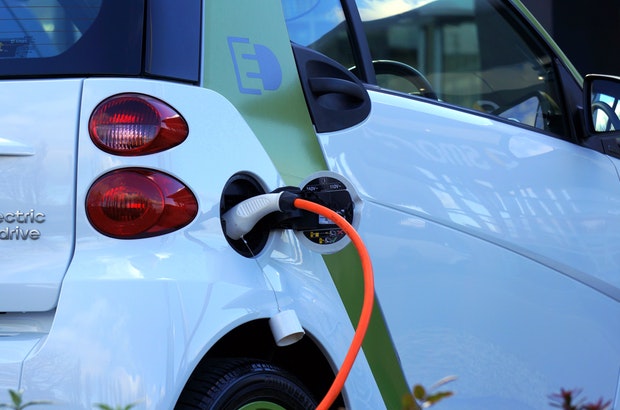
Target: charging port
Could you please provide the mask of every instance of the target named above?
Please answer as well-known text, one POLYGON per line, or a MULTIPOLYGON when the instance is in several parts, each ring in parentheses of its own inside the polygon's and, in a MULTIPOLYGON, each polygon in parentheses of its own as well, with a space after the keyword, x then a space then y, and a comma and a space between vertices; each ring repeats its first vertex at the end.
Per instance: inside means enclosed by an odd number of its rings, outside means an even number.
MULTIPOLYGON (((220 202, 220 215, 224 214, 236 205, 249 198, 267 193, 262 184, 252 175, 240 173, 233 176, 228 180, 223 190, 220 202)), ((266 221, 259 221, 250 232, 244 235, 242 239, 236 240, 232 239, 226 235, 226 239, 232 248, 245 257, 253 257, 262 251, 266 244, 269 236, 270 224, 266 221)), ((222 230, 226 232, 224 225, 222 230)))
MULTIPOLYGON (((299 196, 304 199, 320 204, 336 212, 356 229, 359 222, 359 217, 362 207, 362 201, 350 182, 340 175, 329 171, 323 171, 310 175, 301 185, 299 196)), ((334 253, 339 251, 349 244, 350 240, 343 230, 331 221, 314 213, 304 223, 298 222, 294 228, 299 241, 314 251, 324 254, 334 253)))
POLYGON ((339 175, 326 171, 313 174, 301 187, 281 187, 268 194, 259 182, 252 176, 245 174, 238 174, 231 178, 226 185, 222 196, 220 209, 222 217, 222 228, 230 245, 243 256, 250 257, 257 255, 266 245, 270 231, 274 229, 293 229, 300 242, 320 253, 334 253, 345 247, 349 242, 348 236, 336 223, 318 214, 298 209, 293 204, 296 198, 312 202, 335 212, 355 228, 358 222, 361 203, 359 197, 346 180, 339 175))
MULTIPOLYGON (((336 212, 350 223, 353 223, 354 209, 353 201, 344 183, 332 177, 325 176, 316 178, 308 182, 301 190, 301 197, 324 206, 336 212)), ((343 239, 346 235, 341 228, 331 221, 319 215, 312 214, 313 218, 306 226, 298 226, 296 230, 300 232, 311 242, 320 245, 327 245, 335 243, 343 239)))

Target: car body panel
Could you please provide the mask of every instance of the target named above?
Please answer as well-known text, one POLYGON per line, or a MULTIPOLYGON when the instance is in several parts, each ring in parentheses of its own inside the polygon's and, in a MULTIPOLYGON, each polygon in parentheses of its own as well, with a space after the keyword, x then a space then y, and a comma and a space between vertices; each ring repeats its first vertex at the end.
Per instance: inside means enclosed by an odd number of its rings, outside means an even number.
POLYGON ((498 244, 560 271, 577 271, 607 283, 615 289, 599 289, 607 293, 612 291, 617 299, 620 280, 617 274, 619 256, 615 244, 620 234, 613 227, 620 225, 620 216, 617 211, 620 200, 620 186, 617 172, 609 157, 586 148, 510 125, 422 102, 372 92, 373 112, 367 121, 358 128, 319 136, 331 169, 342 173, 356 182, 361 194, 368 200, 411 213, 498 244), (402 172, 403 164, 409 164, 409 172, 402 172))
POLYGON ((616 169, 607 156, 552 137, 430 103, 371 91, 373 109, 368 119, 357 127, 319 136, 330 169, 352 180, 365 204, 364 215, 359 230, 371 253, 376 274, 376 292, 409 382, 431 384, 445 376, 456 374, 458 395, 441 406, 463 409, 501 403, 501 408, 540 408, 548 402, 548 395, 562 386, 578 385, 594 396, 614 397, 620 361, 620 350, 617 345, 620 292, 617 273, 620 261, 615 244, 618 240, 620 188, 616 169))
POLYGON ((592 398, 614 397, 617 381, 619 353, 616 336, 618 306, 617 302, 578 282, 527 258, 482 240, 410 214, 372 204, 367 211, 372 216, 360 230, 369 248, 374 250, 373 259, 376 275, 376 291, 408 381, 413 385, 419 383, 429 386, 446 377, 453 376, 457 379, 443 388, 456 394, 440 406, 449 409, 469 409, 499 406, 503 409, 545 409, 551 393, 578 386, 592 398), (389 237, 377 233, 376 224, 395 226, 396 235, 389 237))
POLYGON ((2 82, 3 98, 0 98, 0 120, 3 125, 0 134, 0 159, 2 170, 0 177, 0 201, 2 208, 3 219, 0 225, 0 236, 3 247, 3 255, 0 294, 0 312, 47 311, 55 306, 60 286, 73 252, 74 230, 75 179, 77 134, 77 125, 82 84, 80 80, 31 80, 2 82))
MULTIPOLYGON (((336 254, 322 256, 302 244, 291 230, 273 229, 260 253, 245 258, 231 247, 221 228, 221 195, 230 177, 241 172, 256 177, 266 192, 300 184, 314 173, 330 170, 346 179, 362 198, 359 229, 374 265, 376 298, 370 329, 343 390, 343 404, 353 410, 396 409, 414 384, 430 385, 448 375, 458 378, 446 388, 457 394, 441 403, 442 408, 540 409, 548 405, 549 395, 563 388, 582 388, 588 397, 618 398, 620 367, 620 255, 616 245, 620 235, 618 159, 512 121, 355 82, 355 93, 370 102, 370 115, 340 131, 317 133, 303 88, 306 72, 296 67, 280 0, 209 1, 201 4, 202 19, 195 18, 199 5, 180 6, 167 21, 165 0, 131 1, 132 12, 147 16, 144 26, 124 27, 133 33, 131 47, 146 46, 141 72, 122 72, 69 73, 75 78, 19 79, 20 72, 0 81, 0 118, 6 126, 0 132, 0 205, 4 220, 32 214, 34 221, 20 228, 40 230, 40 239, 6 240, 0 273, 0 390, 25 391, 25 400, 52 401, 41 408, 84 409, 99 403, 162 410, 173 409, 188 380, 221 339, 255 320, 265 321, 284 310, 294 310, 311 342, 335 374, 342 364, 358 323, 363 283, 357 251, 350 245, 336 254), (103 235, 90 225, 84 205, 91 184, 104 173, 128 167, 142 167, 170 174, 195 193, 200 211, 187 226, 163 236, 122 241, 103 235), (96 105, 111 96, 126 92, 147 94, 170 105, 188 122, 190 131, 184 143, 154 155, 122 156, 103 152, 91 142, 87 124, 96 105), (186 21, 188 27, 174 32, 177 22, 186 21), (184 42, 192 51, 179 53, 184 42), (165 21, 154 29, 148 24, 165 21)), ((518 0, 498 0, 493 3, 529 18, 532 36, 542 36, 577 84, 583 80, 518 0)), ((129 51, 114 41, 109 56, 129 51)), ((315 369, 293 367, 297 375, 312 375, 315 369)), ((251 336, 235 344, 253 345, 251 336)), ((134 54, 130 70, 140 69, 134 54)))
MULTIPOLYGON (((85 79, 79 130, 80 137, 78 166, 75 255, 65 276, 49 333, 39 329, 35 341, 21 340, 36 334, 33 330, 13 328, 12 342, 2 344, 0 358, 13 357, 13 362, 2 363, 2 388, 28 391, 29 400, 47 400, 66 409, 90 407, 93 403, 136 403, 144 408, 169 409, 173 406, 186 380, 208 349, 223 335, 243 323, 272 316, 280 309, 294 309, 309 336, 322 343, 326 354, 335 362, 342 362, 353 334, 353 329, 321 256, 300 246, 292 232, 275 232, 269 241, 268 250, 253 259, 240 257, 227 243, 220 227, 219 204, 223 187, 229 177, 240 169, 258 175, 268 189, 282 185, 280 177, 248 126, 231 104, 215 92, 191 86, 147 80, 115 79, 85 79), (83 203, 90 184, 104 172, 127 166, 140 166, 155 169, 175 169, 174 176, 183 181, 197 194, 201 211, 194 221, 177 234, 126 242, 103 236, 88 223, 83 203), (87 123, 91 112, 100 101, 127 89, 164 99, 178 110, 193 127, 185 143, 163 154, 140 157, 116 157, 98 150, 88 136, 87 123), (228 161, 204 161, 205 156, 223 159, 234 149, 236 157, 228 161), (23 363, 15 360, 18 350, 10 343, 18 344, 23 363), (202 107, 213 107, 207 115, 202 107)), ((361 353, 346 388, 352 391, 351 403, 360 408, 380 408, 383 402, 361 353)))

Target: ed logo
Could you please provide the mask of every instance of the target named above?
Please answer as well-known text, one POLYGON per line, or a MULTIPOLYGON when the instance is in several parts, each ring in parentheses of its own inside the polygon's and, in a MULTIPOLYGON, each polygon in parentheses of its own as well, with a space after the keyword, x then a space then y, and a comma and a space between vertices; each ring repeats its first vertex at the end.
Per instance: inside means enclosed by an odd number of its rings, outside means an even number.
POLYGON ((275 55, 270 49, 263 45, 250 43, 249 38, 235 37, 228 37, 228 44, 234 66, 238 87, 241 93, 260 95, 263 90, 268 91, 273 91, 280 87, 282 80, 282 71, 279 63, 275 55))

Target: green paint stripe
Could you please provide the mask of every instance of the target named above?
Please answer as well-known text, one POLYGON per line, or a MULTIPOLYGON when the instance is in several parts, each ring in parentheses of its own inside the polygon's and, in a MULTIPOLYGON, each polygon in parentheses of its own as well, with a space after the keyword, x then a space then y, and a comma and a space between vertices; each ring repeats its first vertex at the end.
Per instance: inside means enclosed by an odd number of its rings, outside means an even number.
MULTIPOLYGON (((402 398, 411 391, 405 380, 393 343, 389 335, 380 306, 379 300, 375 300, 371 320, 363 345, 363 350, 385 402, 387 409, 402 409, 402 398)), ((325 255, 324 257, 351 320, 355 326, 359 319, 363 300, 364 284, 360 279, 363 275, 359 256, 356 250, 351 244, 337 254, 325 255)))
MULTIPOLYGON (((204 86, 223 94, 236 106, 259 139, 283 178, 286 184, 298 186, 303 179, 316 172, 327 169, 308 111, 296 68, 279 0, 247 0, 239 1, 221 0, 205 2, 205 49, 204 86), (259 95, 247 94, 239 92, 235 70, 228 45, 228 36, 248 39, 252 42, 266 46, 276 55, 282 70, 282 83, 277 90, 263 92, 259 95)), ((363 344, 364 352, 388 409, 402 409, 402 397, 410 391, 407 385, 379 305, 375 303, 372 319, 363 344)), ((362 304, 363 290, 361 263, 355 247, 349 246, 338 253, 324 257, 325 261, 353 324, 357 324, 362 304)))
MULTIPOLYGON (((203 82, 206 87, 214 90, 225 96, 236 106, 259 139, 287 184, 297 185, 311 173, 327 168, 317 141, 304 99, 281 10, 280 2, 275 0, 258 2, 253 0, 235 1, 206 1, 205 8, 206 27, 204 40, 206 52, 203 82), (261 90, 261 94, 249 94, 240 92, 228 43, 229 36, 248 39, 251 44, 246 47, 239 47, 245 52, 250 52, 255 44, 266 46, 276 55, 282 70, 282 82, 277 90, 261 90), (230 16, 229 20, 221 16, 230 16), (215 16, 211 21, 208 16, 215 16)), ((251 59, 238 58, 239 68, 248 72, 260 71, 258 65, 251 59)), ((244 86, 260 88, 262 84, 260 79, 249 79, 243 76, 244 86)))

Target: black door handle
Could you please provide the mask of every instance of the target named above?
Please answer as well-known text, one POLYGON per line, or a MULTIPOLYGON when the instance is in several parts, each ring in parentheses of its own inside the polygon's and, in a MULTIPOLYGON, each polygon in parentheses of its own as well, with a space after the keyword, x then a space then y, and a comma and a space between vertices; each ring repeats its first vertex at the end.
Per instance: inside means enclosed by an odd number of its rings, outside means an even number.
POLYGON ((365 96, 365 90, 358 85, 350 81, 344 79, 329 77, 313 77, 308 79, 309 85, 312 92, 316 95, 322 95, 332 93, 344 94, 355 98, 359 100, 364 100, 365 96))
POLYGON ((293 50, 305 98, 317 133, 338 131, 358 124, 368 117, 371 109, 371 101, 365 85, 351 71, 334 60, 312 49, 292 43, 293 50))

